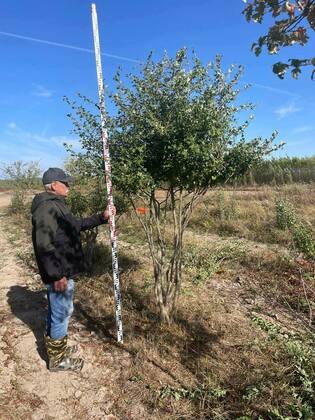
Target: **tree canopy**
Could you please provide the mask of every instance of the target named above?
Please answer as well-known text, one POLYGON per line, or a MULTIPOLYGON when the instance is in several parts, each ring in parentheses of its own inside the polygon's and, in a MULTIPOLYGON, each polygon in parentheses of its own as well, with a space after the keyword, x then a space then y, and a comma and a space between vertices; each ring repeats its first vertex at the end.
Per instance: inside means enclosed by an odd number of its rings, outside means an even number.
MULTIPOLYGON (((245 134, 253 107, 251 103, 240 104, 238 98, 240 91, 238 84, 243 68, 234 69, 232 65, 225 73, 222 69, 221 56, 208 65, 203 65, 196 55, 190 56, 185 49, 180 49, 173 59, 166 54, 156 63, 150 55, 138 73, 123 78, 119 71, 115 77, 116 91, 110 96, 116 107, 116 114, 107 117, 114 188, 122 192, 128 197, 141 225, 145 231, 153 264, 155 297, 162 319, 170 322, 180 293, 183 235, 195 205, 208 189, 241 176, 253 165, 277 148, 273 143, 276 133, 267 139, 257 138, 248 141, 245 134), (139 205, 143 211, 139 215, 139 205), (244 115, 248 116, 242 123, 244 115)), ((98 115, 85 107, 69 101, 76 114, 71 116, 75 129, 81 140, 82 152, 72 153, 84 173, 103 177, 101 127, 98 115)), ((90 100, 83 98, 86 105, 92 104, 90 100)))
MULTIPOLYGON (((261 54, 263 47, 267 48, 269 54, 277 54, 281 48, 298 44, 303 47, 310 39, 310 35, 315 29, 315 0, 296 0, 291 2, 283 0, 242 0, 247 4, 243 12, 248 22, 252 21, 258 23, 262 23, 266 17, 271 18, 273 23, 269 28, 266 34, 262 36, 252 45, 252 49, 257 57, 261 54)), ((313 80, 315 73, 315 57, 309 57, 300 59, 296 58, 289 59, 287 63, 281 62, 276 62, 273 66, 273 71, 279 78, 283 79, 289 68, 293 77, 296 78, 301 74, 301 67, 308 66, 312 67, 311 76, 313 80)))

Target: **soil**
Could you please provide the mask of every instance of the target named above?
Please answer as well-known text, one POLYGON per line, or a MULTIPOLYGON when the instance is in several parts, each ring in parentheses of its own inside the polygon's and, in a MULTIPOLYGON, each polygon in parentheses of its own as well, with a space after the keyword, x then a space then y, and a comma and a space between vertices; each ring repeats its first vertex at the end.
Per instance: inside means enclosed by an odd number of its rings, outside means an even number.
MULTIPOLYGON (((157 404, 155 409, 141 395, 143 387, 149 394, 150 390, 136 375, 130 381, 130 374, 135 364, 142 367, 150 385, 155 381, 157 386, 168 383, 168 379, 176 376, 189 382, 196 363, 202 363, 202 356, 211 352, 209 370, 233 387, 232 374, 239 375, 243 369, 244 383, 248 382, 246 377, 257 368, 261 372, 268 372, 268 360, 263 358, 259 348, 250 352, 246 346, 258 336, 256 330, 252 330, 249 314, 257 305, 270 321, 276 320, 282 326, 299 329, 301 325, 291 314, 267 300, 253 289, 255 285, 244 269, 236 278, 235 273, 223 278, 217 275, 200 287, 198 298, 192 297, 188 303, 204 310, 199 319, 193 319, 188 322, 186 316, 179 320, 177 340, 179 344, 186 333, 188 342, 177 348, 175 338, 169 345, 174 354, 174 360, 154 346, 151 354, 150 339, 160 332, 162 336, 167 333, 167 328, 161 329, 147 318, 132 318, 132 312, 126 316, 126 337, 131 336, 143 343, 143 351, 133 352, 128 347, 128 337, 123 347, 116 344, 115 339, 95 333, 79 316, 79 302, 75 308, 69 331, 70 342, 79 344, 80 354, 86 361, 81 373, 65 372, 52 373, 48 370, 44 342, 46 307, 46 292, 38 276, 28 271, 24 264, 16 258, 16 250, 10 239, 10 235, 6 226, 8 222, 6 211, 10 201, 10 193, 0 191, 0 420, 32 419, 36 420, 65 419, 109 419, 137 420, 173 418, 198 418, 194 415, 183 417, 167 416, 157 404), (190 348, 193 356, 198 352, 196 360, 189 356, 190 348), (205 323, 211 324, 211 334, 206 327, 205 323), (143 356, 147 348, 150 358, 143 356)), ((269 247, 248 241, 249 248, 262 252, 270 252, 269 247)), ((137 294, 130 294, 131 304, 137 305, 137 294)), ((187 240, 192 242, 194 233, 187 231, 187 240)), ((209 241, 209 237, 198 236, 198 242, 209 241)), ((132 250, 129 244, 120 243, 121 247, 127 246, 132 250)), ((190 313, 191 305, 185 313, 190 313)), ((233 417, 215 417, 220 418, 237 418, 233 417)), ((218 240, 217 236, 210 239, 218 240)), ((92 319, 89 312, 87 317, 92 319)))
MULTIPOLYGON (((131 362, 131 356, 119 348, 104 352, 104 342, 92 334, 75 320, 75 316, 70 328, 70 337, 79 344, 81 356, 86 360, 81 373, 67 372, 48 372, 43 338, 46 309, 46 294, 38 279, 36 280, 28 275, 16 258, 12 246, 7 238, 5 222, 5 210, 10 201, 10 194, 0 192, 0 360, 0 420, 21 419, 117 419, 112 410, 113 403, 121 396, 117 394, 121 373, 131 362)), ((140 418, 131 413, 126 418, 140 418)), ((136 409, 141 411, 141 406, 136 409)))

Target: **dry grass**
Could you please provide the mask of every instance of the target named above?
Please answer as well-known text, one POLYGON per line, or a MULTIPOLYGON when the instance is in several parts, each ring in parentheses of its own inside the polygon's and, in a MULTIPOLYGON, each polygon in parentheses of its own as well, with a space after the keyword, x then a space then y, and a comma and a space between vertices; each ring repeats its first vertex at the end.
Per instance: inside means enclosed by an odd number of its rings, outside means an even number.
POLYGON ((266 243, 275 243, 288 246, 290 242, 289 234, 276 228, 275 205, 275 200, 281 198, 290 201, 297 210, 300 217, 306 220, 315 228, 315 184, 298 185, 294 184, 292 185, 274 188, 269 187, 253 188, 245 190, 232 189, 228 190, 215 190, 208 193, 201 204, 199 204, 190 222, 190 228, 204 233, 209 232, 216 233, 223 236, 234 236, 238 237, 266 243))
POLYGON ((117 346, 115 340, 114 304, 111 275, 111 256, 107 246, 107 233, 101 232, 100 243, 94 256, 94 271, 87 277, 82 277, 77 283, 75 318, 101 339, 104 351, 120 354, 127 351, 132 357, 132 364, 124 368, 116 384, 114 408, 119 418, 187 419, 198 418, 202 419, 273 418, 312 418, 306 416, 294 417, 294 413, 304 405, 303 391, 292 368, 292 359, 279 341, 273 340, 253 323, 252 318, 258 316, 287 330, 304 334, 315 326, 308 326, 309 308, 306 303, 300 277, 302 271, 308 288, 309 298, 314 305, 314 277, 312 264, 293 258, 289 249, 290 239, 288 234, 275 229, 275 197, 288 197, 304 218, 314 225, 315 215, 315 186, 292 186, 279 189, 265 188, 245 190, 225 190, 223 194, 217 191, 209 193, 197 209, 186 235, 186 257, 190 251, 202 255, 201 263, 185 266, 183 290, 174 322, 171 326, 160 324, 152 295, 152 281, 151 264, 143 235, 134 219, 130 215, 122 217, 119 222, 120 242, 119 252, 123 300, 124 346, 117 346), (204 269, 202 276, 196 277, 199 269, 204 269), (147 415, 143 414, 141 407, 145 407, 147 415))

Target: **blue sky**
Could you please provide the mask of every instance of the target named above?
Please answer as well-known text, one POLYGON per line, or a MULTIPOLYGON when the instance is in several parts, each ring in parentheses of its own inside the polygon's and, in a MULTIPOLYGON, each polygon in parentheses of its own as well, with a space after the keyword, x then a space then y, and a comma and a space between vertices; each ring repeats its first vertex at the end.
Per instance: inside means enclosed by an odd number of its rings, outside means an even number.
MULTIPOLYGON (((307 57, 313 55, 314 39, 304 48, 292 47, 275 56, 264 54, 257 58, 250 51, 250 47, 267 25, 248 24, 241 13, 245 4, 240 0, 161 0, 157 2, 141 0, 96 1, 99 20, 102 53, 121 57, 102 56, 105 83, 112 87, 112 78, 118 66, 122 66, 123 72, 135 71, 137 64, 131 60, 143 61, 152 50, 158 59, 165 49, 171 56, 181 47, 193 48, 204 63, 212 60, 216 54, 223 54, 225 67, 232 63, 245 65, 244 83, 252 83, 252 88, 240 97, 245 101, 249 100, 257 104, 254 119, 248 131, 248 137, 263 136, 268 137, 275 128, 279 131, 278 140, 288 143, 279 155, 306 156, 315 154, 315 82, 310 81, 310 73, 306 71, 298 81, 288 77, 282 81, 272 74, 271 67, 273 62, 291 57, 307 57)), ((66 154, 62 145, 64 141, 78 143, 71 131, 71 125, 66 116, 70 108, 61 100, 64 95, 75 99, 77 91, 97 101, 97 88, 94 55, 87 50, 93 50, 93 44, 90 8, 91 2, 86 0, 55 0, 51 2, 35 0, 11 0, 0 5, 0 46, 1 54, 0 79, 0 162, 38 160, 43 170, 49 166, 62 166, 66 154), (78 47, 77 49, 49 43, 61 44, 78 47), (25 38, 31 38, 48 42, 31 41, 25 38)))

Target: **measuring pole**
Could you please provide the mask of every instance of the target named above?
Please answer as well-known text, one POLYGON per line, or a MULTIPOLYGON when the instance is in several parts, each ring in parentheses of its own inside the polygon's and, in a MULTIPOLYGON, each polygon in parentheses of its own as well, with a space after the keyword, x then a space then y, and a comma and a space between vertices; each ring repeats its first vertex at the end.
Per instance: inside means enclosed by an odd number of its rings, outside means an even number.
POLYGON ((115 224, 115 215, 113 210, 114 206, 112 190, 111 169, 109 149, 108 140, 108 136, 106 126, 106 115, 105 104, 104 87, 102 71, 100 48, 98 25, 96 5, 92 3, 92 19, 96 64, 100 110, 101 120, 103 151, 106 181, 108 200, 110 233, 112 252, 112 261, 113 277, 115 301, 116 329, 117 327, 117 341, 122 344, 123 340, 123 334, 121 308, 121 296, 119 278, 118 259, 117 240, 115 224))

